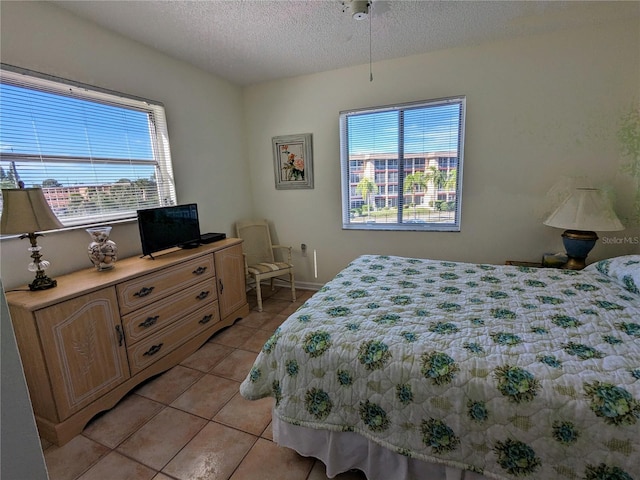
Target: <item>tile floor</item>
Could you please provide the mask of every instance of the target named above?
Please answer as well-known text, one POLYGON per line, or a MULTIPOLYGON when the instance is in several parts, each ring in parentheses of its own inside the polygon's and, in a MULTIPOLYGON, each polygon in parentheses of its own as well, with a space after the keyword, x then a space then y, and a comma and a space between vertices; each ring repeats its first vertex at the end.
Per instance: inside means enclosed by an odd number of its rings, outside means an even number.
MULTIPOLYGON (((299 290, 297 303, 290 303, 290 290, 283 287, 264 300, 263 313, 255 309, 255 297, 249 294, 250 314, 214 336, 196 352, 177 366, 137 387, 110 410, 93 418, 82 433, 63 446, 58 447, 43 440, 42 444, 50 480, 112 480, 321 480, 327 478, 324 465, 318 460, 302 457, 292 450, 277 446, 272 440, 271 421, 272 398, 250 402, 240 396, 239 387, 264 343, 281 323, 314 292, 299 290)), ((364 480, 365 476, 357 471, 339 475, 340 480, 364 480)))

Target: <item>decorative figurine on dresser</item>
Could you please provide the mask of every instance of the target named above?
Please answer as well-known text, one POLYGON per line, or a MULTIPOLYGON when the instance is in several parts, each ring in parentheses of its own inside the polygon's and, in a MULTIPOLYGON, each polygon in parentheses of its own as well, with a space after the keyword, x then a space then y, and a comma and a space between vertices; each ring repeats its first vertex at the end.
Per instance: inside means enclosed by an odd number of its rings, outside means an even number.
POLYGON ((101 226, 86 229, 93 241, 88 245, 88 252, 89 258, 98 271, 108 270, 113 268, 117 259, 117 244, 108 238, 112 228, 111 226, 101 226))

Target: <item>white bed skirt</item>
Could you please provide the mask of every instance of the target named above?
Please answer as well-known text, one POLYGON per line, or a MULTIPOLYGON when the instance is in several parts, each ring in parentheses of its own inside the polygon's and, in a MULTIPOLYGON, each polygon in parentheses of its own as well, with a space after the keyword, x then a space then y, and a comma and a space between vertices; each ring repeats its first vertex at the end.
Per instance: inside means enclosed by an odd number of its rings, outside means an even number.
POLYGON ((272 423, 274 443, 294 450, 303 456, 317 458, 325 464, 327 477, 332 478, 341 473, 354 469, 364 472, 368 480, 488 480, 482 475, 438 464, 429 463, 395 453, 356 433, 312 429, 290 424, 273 415, 272 423))

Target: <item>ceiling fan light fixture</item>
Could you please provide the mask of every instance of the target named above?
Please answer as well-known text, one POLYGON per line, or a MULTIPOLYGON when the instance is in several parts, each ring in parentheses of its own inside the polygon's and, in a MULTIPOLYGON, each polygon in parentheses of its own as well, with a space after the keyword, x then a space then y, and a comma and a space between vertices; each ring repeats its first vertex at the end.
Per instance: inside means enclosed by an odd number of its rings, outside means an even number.
POLYGON ((372 64, 372 16, 369 8, 372 6, 373 0, 342 0, 341 4, 343 8, 342 12, 350 11, 353 18, 359 21, 369 17, 369 67, 370 73, 369 78, 371 83, 373 81, 372 64))
POLYGON ((352 18, 357 20, 361 20, 367 18, 369 14, 370 0, 344 0, 342 3, 344 7, 343 11, 350 10, 352 14, 352 18))

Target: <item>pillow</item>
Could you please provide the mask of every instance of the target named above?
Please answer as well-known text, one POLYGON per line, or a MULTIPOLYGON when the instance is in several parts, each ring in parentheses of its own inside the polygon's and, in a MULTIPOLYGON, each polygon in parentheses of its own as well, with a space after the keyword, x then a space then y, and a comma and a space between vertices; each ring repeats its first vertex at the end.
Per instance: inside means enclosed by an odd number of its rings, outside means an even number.
POLYGON ((598 272, 615 280, 619 283, 627 290, 636 294, 640 294, 640 255, 627 255, 609 259, 601 260, 586 267, 583 271, 598 272))

